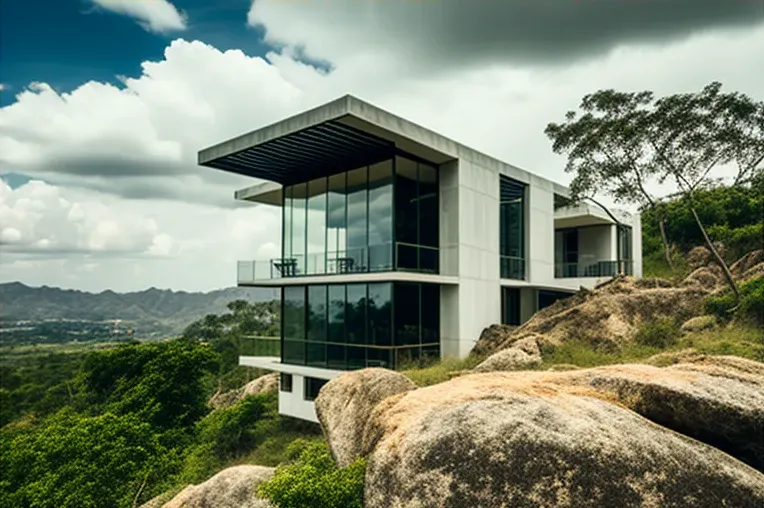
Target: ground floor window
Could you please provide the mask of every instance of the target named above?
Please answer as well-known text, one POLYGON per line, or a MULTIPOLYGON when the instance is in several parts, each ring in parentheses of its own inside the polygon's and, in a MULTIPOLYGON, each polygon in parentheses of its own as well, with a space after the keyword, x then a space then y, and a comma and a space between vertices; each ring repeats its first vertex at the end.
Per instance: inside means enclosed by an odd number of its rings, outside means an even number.
POLYGON ((313 401, 318 395, 320 390, 328 381, 324 379, 313 378, 309 377, 304 377, 304 400, 309 401, 313 401))
POLYGON ((570 297, 571 293, 555 291, 547 290, 538 290, 538 310, 543 309, 555 303, 556 301, 570 297))
POLYGON ((375 283, 292 286, 284 288, 282 295, 282 361, 286 363, 344 370, 358 369, 373 366, 389 368, 396 368, 440 356, 440 287, 432 284, 383 282, 375 283))
POLYGON ((283 392, 292 392, 292 384, 293 380, 291 374, 281 373, 280 376, 280 390, 283 392))
POLYGON ((517 326, 521 325, 520 314, 520 290, 517 288, 512 288, 502 287, 501 290, 502 320, 502 324, 517 326))

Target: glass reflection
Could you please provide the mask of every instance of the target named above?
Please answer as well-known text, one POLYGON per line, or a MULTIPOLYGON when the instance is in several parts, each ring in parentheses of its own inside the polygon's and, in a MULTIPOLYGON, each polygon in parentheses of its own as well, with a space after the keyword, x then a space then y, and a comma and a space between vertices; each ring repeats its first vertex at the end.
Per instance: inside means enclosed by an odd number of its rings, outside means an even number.
POLYGON ((306 219, 307 197, 307 183, 292 186, 292 221, 292 239, 291 243, 292 251, 290 257, 296 259, 296 275, 301 275, 306 273, 306 245, 307 223, 306 219))
POLYGON ((369 173, 368 238, 369 248, 369 263, 371 271, 389 270, 393 268, 392 248, 393 242, 393 165, 391 159, 369 167, 369 173))
POLYGON ((322 178, 308 182, 307 223, 307 256, 306 265, 308 274, 321 274, 326 273, 326 252, 327 210, 327 178, 322 178))
POLYGON ((327 271, 330 273, 337 273, 337 258, 343 256, 347 243, 346 182, 346 172, 341 174, 333 175, 328 178, 328 183, 326 236, 327 238, 327 271))
POLYGON ((368 176, 368 168, 364 167, 347 172, 347 251, 342 262, 340 271, 354 272, 359 271, 367 271, 368 222, 367 221, 368 194, 367 190, 368 176))

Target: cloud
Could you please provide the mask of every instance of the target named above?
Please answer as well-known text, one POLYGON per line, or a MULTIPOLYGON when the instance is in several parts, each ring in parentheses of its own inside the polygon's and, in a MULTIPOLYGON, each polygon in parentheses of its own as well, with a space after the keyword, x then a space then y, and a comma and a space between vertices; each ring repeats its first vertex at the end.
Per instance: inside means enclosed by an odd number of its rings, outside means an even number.
POLYGON ((266 29, 267 41, 296 48, 304 48, 307 54, 340 65, 378 53, 406 55, 413 72, 430 72, 459 65, 478 65, 487 63, 510 62, 517 64, 566 64, 585 57, 601 56, 618 47, 629 44, 675 42, 710 29, 750 26, 764 22, 764 5, 758 0, 514 0, 466 2, 460 0, 418 1, 378 1, 338 0, 330 2, 289 2, 273 0, 254 0, 248 13, 248 24, 266 29))
POLYGON ((112 255, 141 255, 168 256, 173 254, 174 244, 172 237, 159 230, 156 221, 152 218, 105 203, 103 197, 59 188, 35 179, 13 190, 4 180, 0 181, 0 244, 5 252, 49 256, 57 256, 71 254, 112 255))
POLYGON ((170 2, 166 0, 90 0, 95 5, 106 10, 134 18, 145 30, 156 33, 165 33, 187 29, 187 20, 185 14, 178 9, 170 2))
MULTIPOLYGON (((222 51, 200 42, 172 41, 161 60, 143 63, 141 75, 124 78, 120 87, 89 81, 69 93, 59 93, 44 84, 34 84, 16 96, 16 102, 0 109, 0 173, 27 175, 47 183, 28 182, 12 190, 2 186, 2 210, 0 279, 91 289, 133 290, 152 286, 196 290, 235 285, 236 260, 268 259, 277 255, 281 223, 277 207, 246 205, 234 208, 233 191, 256 180, 196 166, 197 150, 349 93, 475 148, 564 184, 571 178, 563 172, 564 160, 552 153, 543 129, 548 122, 562 120, 567 110, 576 108, 583 95, 599 89, 654 90, 658 95, 698 90, 714 79, 723 81, 725 87, 763 99, 764 74, 751 71, 751 62, 764 61, 764 27, 703 31, 661 46, 648 42, 620 43, 603 56, 554 66, 520 65, 498 58, 494 61, 441 63, 441 72, 422 72, 418 49, 354 39, 354 26, 333 34, 349 48, 330 56, 335 68, 328 74, 298 59, 290 46, 261 58, 238 51, 222 51)), ((305 45, 309 54, 326 42, 305 45)))

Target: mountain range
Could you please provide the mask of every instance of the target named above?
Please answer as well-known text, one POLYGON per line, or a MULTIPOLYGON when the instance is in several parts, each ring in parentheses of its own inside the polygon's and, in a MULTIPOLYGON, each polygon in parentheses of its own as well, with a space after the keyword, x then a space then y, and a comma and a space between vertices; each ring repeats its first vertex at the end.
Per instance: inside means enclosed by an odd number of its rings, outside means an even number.
POLYGON ((90 321, 121 320, 138 325, 139 329, 161 329, 168 333, 176 333, 192 322, 208 314, 219 314, 225 312, 227 303, 238 299, 254 302, 276 299, 280 296, 277 289, 231 287, 206 293, 165 290, 153 288, 137 292, 119 293, 109 290, 95 293, 44 286, 40 287, 31 287, 19 282, 0 283, 0 318, 5 323, 23 321, 75 320, 90 321))

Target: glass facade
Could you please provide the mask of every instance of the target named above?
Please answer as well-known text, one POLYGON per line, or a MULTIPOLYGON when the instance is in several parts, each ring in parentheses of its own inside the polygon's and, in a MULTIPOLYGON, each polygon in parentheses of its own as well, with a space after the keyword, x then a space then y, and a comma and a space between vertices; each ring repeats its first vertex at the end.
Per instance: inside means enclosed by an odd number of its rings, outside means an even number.
POLYGON ((525 278, 525 204, 526 185, 502 175, 500 175, 500 276, 504 278, 521 280, 525 278))
POLYGON ((501 298, 502 324, 517 326, 521 324, 520 315, 520 290, 517 288, 513 288, 501 287, 501 298))
POLYGON ((369 366, 392 368, 439 355, 440 331, 440 287, 432 284, 382 282, 375 283, 287 286, 282 291, 282 361, 286 363, 344 370, 360 369, 369 366))
POLYGON ((273 262, 273 269, 281 276, 380 271, 399 269, 437 273, 439 236, 438 173, 435 166, 400 156, 371 165, 297 184, 284 187, 283 198, 282 258, 273 262))

